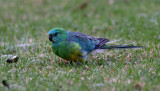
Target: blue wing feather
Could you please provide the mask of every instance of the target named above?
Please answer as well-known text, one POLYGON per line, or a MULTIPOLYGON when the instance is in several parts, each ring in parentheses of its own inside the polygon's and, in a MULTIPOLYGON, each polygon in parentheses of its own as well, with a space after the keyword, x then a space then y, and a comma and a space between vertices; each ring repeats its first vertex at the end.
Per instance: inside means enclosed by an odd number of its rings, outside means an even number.
POLYGON ((77 32, 68 32, 68 41, 73 41, 79 43, 82 48, 82 50, 87 51, 89 53, 94 50, 95 46, 99 41, 97 40, 93 37, 87 35, 77 32))
POLYGON ((87 51, 87 53, 89 53, 93 51, 95 49, 103 45, 110 40, 102 38, 96 38, 82 33, 76 32, 67 32, 68 36, 68 39, 66 39, 70 42, 71 41, 75 41, 73 42, 79 43, 82 48, 83 51, 87 51))

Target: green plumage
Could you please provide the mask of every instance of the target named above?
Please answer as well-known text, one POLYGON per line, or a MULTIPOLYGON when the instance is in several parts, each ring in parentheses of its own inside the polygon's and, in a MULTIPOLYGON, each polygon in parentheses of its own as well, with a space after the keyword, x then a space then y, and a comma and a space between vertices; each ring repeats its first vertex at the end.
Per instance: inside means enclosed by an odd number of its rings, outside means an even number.
POLYGON ((84 60, 80 57, 83 56, 81 52, 81 48, 82 49, 80 45, 77 43, 69 43, 65 41, 63 42, 62 42, 57 46, 56 47, 53 43, 52 46, 53 52, 60 57, 67 60, 82 61, 84 60))

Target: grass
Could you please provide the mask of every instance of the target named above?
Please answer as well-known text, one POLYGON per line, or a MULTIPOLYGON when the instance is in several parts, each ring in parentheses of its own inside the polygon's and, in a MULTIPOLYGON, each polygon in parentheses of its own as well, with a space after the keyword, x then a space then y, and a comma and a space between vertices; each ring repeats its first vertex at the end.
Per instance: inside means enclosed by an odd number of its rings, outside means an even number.
MULTIPOLYGON (((64 90, 85 91, 90 90, 97 91, 95 90, 109 91, 113 90, 128 91, 136 90, 149 91, 158 91, 160 88, 160 22, 160 13, 159 11, 160 1, 156 0, 116 0, 113 4, 109 4, 107 0, 90 0, 87 7, 83 9, 78 8, 85 0, 0 0, 0 80, 6 80, 12 86, 11 90, 16 91, 28 91, 33 90, 37 91, 54 90, 64 90), (51 45, 48 39, 48 31, 54 27, 62 27, 68 30, 85 33, 97 37, 106 37, 112 40, 116 40, 123 39, 115 44, 127 44, 131 43, 135 45, 142 45, 146 47, 139 50, 130 49, 124 50, 109 50, 105 53, 96 55, 91 58, 88 63, 80 66, 65 64, 61 59, 54 55, 51 49, 51 45), (19 55, 19 62, 11 64, 6 63, 7 57, 3 55, 19 55), (19 46, 23 44, 33 44, 29 46, 21 47, 19 46)), ((1 83, 0 85, 0 91, 8 90, 1 83)))

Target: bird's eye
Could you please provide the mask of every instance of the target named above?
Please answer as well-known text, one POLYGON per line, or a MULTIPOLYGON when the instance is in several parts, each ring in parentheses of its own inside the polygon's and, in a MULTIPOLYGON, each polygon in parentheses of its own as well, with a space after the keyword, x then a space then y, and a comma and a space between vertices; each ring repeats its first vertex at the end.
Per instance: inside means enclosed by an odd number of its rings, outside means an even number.
POLYGON ((58 33, 57 32, 53 35, 56 36, 57 36, 58 33))

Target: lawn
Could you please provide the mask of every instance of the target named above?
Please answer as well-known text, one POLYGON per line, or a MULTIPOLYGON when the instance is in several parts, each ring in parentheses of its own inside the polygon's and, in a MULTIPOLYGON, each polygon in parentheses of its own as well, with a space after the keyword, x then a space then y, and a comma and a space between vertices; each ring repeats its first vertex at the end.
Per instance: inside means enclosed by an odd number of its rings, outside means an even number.
MULTIPOLYGON (((5 80, 8 82, 11 87, 11 91, 51 91, 60 90, 71 91, 86 91, 90 90, 94 91, 98 90, 105 91, 130 91, 134 90, 151 91, 160 91, 160 10, 160 0, 116 0, 112 3, 107 0, 90 0, 87 2, 83 0, 0 0, 0 81, 5 80), (119 45, 128 44, 146 46, 142 49, 130 49, 108 50, 104 53, 98 54, 93 56, 89 59, 87 64, 77 66, 76 64, 71 65, 66 63, 52 52, 50 41, 48 39, 48 31, 55 27, 61 27, 70 31, 81 32, 92 36, 109 38, 111 41, 120 40, 115 43, 119 45), (19 59, 17 63, 7 63, 6 60, 9 55, 18 55, 19 59)), ((0 83, 0 91, 9 90, 0 83)))

